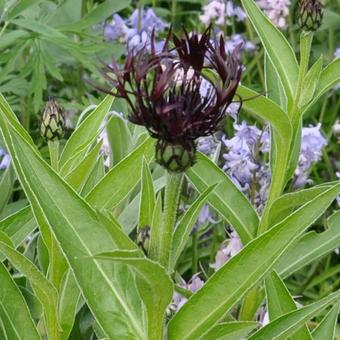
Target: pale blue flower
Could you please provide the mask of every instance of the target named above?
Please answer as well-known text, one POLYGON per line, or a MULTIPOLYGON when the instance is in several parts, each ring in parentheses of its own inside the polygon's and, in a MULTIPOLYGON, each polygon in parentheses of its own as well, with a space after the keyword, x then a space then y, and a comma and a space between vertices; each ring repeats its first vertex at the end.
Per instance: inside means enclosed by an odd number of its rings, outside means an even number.
POLYGON ((11 159, 9 154, 3 149, 0 148, 0 170, 4 170, 9 166, 10 162, 11 159))

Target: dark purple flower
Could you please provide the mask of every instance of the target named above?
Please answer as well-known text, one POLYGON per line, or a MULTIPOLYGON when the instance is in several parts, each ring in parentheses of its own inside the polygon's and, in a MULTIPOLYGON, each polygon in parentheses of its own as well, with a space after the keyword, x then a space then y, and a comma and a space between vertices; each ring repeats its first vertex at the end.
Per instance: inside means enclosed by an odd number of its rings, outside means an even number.
POLYGON ((195 142, 197 138, 211 135, 217 131, 235 94, 241 75, 241 66, 239 62, 237 49, 230 55, 226 53, 223 38, 214 45, 210 43, 210 30, 209 28, 200 36, 196 33, 189 34, 184 31, 183 37, 180 38, 170 32, 161 52, 156 52, 153 38, 150 52, 145 48, 138 51, 129 49, 123 68, 119 68, 116 62, 107 67, 104 75, 113 85, 116 91, 114 95, 125 99, 129 105, 131 112, 128 119, 135 124, 145 126, 151 136, 158 139, 156 150, 156 160, 170 171, 182 171, 194 164, 196 148, 195 142), (201 94, 201 86, 203 81, 208 81, 210 85, 205 95, 201 94), (217 76, 211 79, 205 75, 206 68, 214 71, 217 76), (171 39, 175 47, 170 47, 171 39), (208 64, 204 65, 207 60, 208 64))

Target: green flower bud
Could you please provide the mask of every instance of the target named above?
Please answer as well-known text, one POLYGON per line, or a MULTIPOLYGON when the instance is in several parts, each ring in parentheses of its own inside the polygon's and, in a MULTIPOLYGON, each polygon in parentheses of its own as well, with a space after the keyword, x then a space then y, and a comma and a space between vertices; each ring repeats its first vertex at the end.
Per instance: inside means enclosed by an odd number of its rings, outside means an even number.
POLYGON ((51 141, 55 141, 60 139, 64 136, 65 128, 65 121, 64 114, 62 110, 58 105, 54 99, 55 98, 50 98, 46 105, 43 113, 41 127, 41 134, 46 140, 51 141))
POLYGON ((137 244, 143 251, 146 255, 148 253, 150 240, 150 227, 147 225, 145 225, 138 230, 137 240, 137 244))
POLYGON ((305 31, 315 31, 321 26, 323 17, 323 6, 321 2, 317 0, 301 0, 299 6, 298 23, 301 29, 305 31))
POLYGON ((156 160, 161 166, 165 167, 168 171, 173 172, 183 172, 194 164, 196 159, 195 155, 196 151, 194 143, 184 146, 180 144, 172 144, 167 142, 163 140, 158 140, 156 147, 156 160))

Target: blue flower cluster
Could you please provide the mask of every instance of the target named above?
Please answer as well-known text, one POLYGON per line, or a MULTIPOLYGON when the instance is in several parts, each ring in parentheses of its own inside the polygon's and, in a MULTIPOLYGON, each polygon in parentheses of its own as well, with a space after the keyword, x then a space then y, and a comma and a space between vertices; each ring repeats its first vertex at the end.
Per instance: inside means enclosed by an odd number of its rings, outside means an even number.
MULTIPOLYGON (((111 22, 104 24, 104 36, 109 41, 117 41, 127 43, 128 48, 138 50, 146 46, 148 48, 150 45, 152 31, 154 30, 155 34, 162 32, 165 28, 169 26, 168 24, 163 22, 155 13, 152 8, 142 8, 134 10, 134 11, 129 18, 125 20, 118 14, 114 14, 111 22)), ((162 41, 155 47, 161 49, 162 41)))

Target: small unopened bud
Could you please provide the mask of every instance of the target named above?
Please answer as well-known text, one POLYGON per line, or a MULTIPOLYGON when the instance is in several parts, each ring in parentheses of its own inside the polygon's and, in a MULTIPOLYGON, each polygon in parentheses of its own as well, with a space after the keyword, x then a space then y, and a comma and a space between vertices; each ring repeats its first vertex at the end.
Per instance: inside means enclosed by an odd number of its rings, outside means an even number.
POLYGON ((184 146, 180 144, 172 144, 162 140, 159 140, 156 145, 156 161, 161 165, 171 172, 183 172, 187 169, 194 165, 196 159, 195 157, 196 149, 194 143, 187 146, 184 146))
POLYGON ((137 237, 137 245, 142 249, 145 254, 147 254, 149 249, 150 233, 150 228, 147 224, 139 229, 137 237))
POLYGON ((53 98, 49 98, 44 110, 42 118, 41 129, 41 134, 46 140, 51 141, 55 141, 60 139, 64 136, 65 128, 65 120, 63 111, 56 102, 53 98))
POLYGON ((315 31, 321 26, 323 17, 323 4, 318 0, 300 0, 298 16, 298 23, 301 29, 305 31, 315 31))

